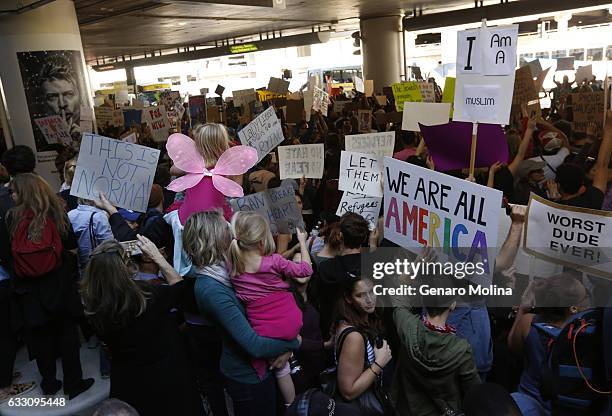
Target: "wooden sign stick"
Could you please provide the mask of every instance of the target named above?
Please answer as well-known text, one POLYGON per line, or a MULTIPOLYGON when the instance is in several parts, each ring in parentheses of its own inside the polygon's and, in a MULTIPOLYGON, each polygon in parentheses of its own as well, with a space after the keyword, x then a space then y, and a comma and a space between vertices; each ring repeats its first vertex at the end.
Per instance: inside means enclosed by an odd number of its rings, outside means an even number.
POLYGON ((478 122, 474 123, 473 124, 472 136, 471 147, 471 151, 469 171, 469 177, 473 179, 474 178, 475 164, 477 144, 477 138, 478 122))

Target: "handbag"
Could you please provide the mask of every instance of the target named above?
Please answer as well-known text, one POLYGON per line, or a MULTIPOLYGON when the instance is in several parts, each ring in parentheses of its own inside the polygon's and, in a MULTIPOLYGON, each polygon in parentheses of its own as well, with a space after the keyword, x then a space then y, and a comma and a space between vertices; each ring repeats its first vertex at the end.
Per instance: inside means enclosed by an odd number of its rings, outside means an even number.
MULTIPOLYGON (((338 390, 337 383, 337 365, 323 371, 320 375, 321 390, 328 395, 340 402, 351 405, 355 408, 356 415, 367 416, 395 416, 396 414, 388 394, 385 390, 382 384, 382 377, 378 376, 372 385, 358 397, 350 401, 344 399, 338 390)), ((337 363, 344 342, 349 333, 355 332, 359 332, 363 338, 365 347, 364 365, 364 369, 369 368, 369 363, 367 353, 367 339, 364 334, 352 326, 342 331, 339 337, 337 348, 335 352, 335 358, 337 363)))

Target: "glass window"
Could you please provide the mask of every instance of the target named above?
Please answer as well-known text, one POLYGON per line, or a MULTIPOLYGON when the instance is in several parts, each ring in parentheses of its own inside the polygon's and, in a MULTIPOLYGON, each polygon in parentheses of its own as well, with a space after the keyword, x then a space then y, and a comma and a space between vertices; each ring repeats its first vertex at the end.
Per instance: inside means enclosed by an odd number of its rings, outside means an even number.
POLYGON ((587 60, 594 61, 599 61, 603 60, 603 49, 601 48, 591 48, 587 50, 587 60))
POLYGON ((608 60, 612 60, 612 45, 608 45, 606 49, 606 59, 608 60))
POLYGON ((529 58, 529 59, 533 58, 533 54, 531 53, 524 53, 519 55, 519 66, 524 66, 528 61, 525 59, 529 58))
POLYGON ((567 56, 566 55, 566 50, 556 50, 552 52, 552 57, 553 59, 563 57, 567 56))
POLYGON ((550 56, 549 52, 536 52, 535 57, 538 58, 544 59, 548 59, 550 56))
POLYGON ((584 60, 584 49, 571 49, 569 53, 570 56, 574 56, 575 60, 582 61, 580 60, 584 60))

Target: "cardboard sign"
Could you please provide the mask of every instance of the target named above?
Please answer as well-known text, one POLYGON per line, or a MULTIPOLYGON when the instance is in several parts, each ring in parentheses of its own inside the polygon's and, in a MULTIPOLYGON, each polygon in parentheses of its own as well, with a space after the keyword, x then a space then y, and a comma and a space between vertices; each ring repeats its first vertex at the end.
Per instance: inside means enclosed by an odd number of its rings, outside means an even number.
POLYGON ((364 93, 366 96, 367 97, 373 96, 374 92, 374 87, 373 80, 364 80, 364 93))
POLYGON ((260 114, 249 124, 237 133, 242 144, 253 147, 257 150, 258 156, 258 162, 282 142, 284 138, 281 124, 274 110, 274 107, 270 106, 265 111, 260 114))
POLYGON ((604 117, 605 114, 604 109, 605 91, 596 91, 598 92, 580 93, 571 94, 572 98, 573 121, 573 131, 578 132, 586 132, 588 123, 593 122, 598 126, 599 131, 603 131, 604 117))
POLYGON ((403 107, 405 102, 421 102, 422 98, 418 82, 403 82, 401 83, 396 83, 391 86, 393 94, 395 101, 396 108, 398 112, 403 112, 403 107))
POLYGON ((119 207, 140 212, 146 211, 160 152, 159 150, 93 134, 84 134, 82 140, 73 182, 70 194, 90 200, 99 199, 100 192, 104 193, 110 202, 119 207))
POLYGON ((315 111, 320 111, 326 117, 328 113, 329 94, 318 87, 314 87, 312 91, 312 109, 315 111))
POLYGON ((167 115, 165 106, 161 105, 154 107, 148 107, 143 110, 143 119, 149 127, 151 131, 152 137, 155 142, 161 142, 166 141, 169 135, 170 123, 167 115))
POLYGON ((531 71, 527 65, 516 70, 515 82, 513 92, 511 118, 511 123, 514 124, 519 122, 522 116, 521 107, 524 103, 527 107, 527 110, 530 114, 541 115, 541 109, 538 95, 531 71))
POLYGON ((419 123, 428 126, 447 124, 449 121, 451 107, 451 103, 430 103, 426 102, 420 103, 413 103, 407 102, 404 106, 402 122, 402 130, 411 131, 420 131, 419 123))
POLYGON ((364 81, 359 77, 355 76, 354 79, 355 90, 358 92, 362 93, 366 92, 365 91, 364 81))
POLYGON ((288 91, 289 85, 289 81, 283 79, 272 77, 270 77, 268 85, 267 90, 273 93, 280 94, 286 94, 288 91))
POLYGON ((138 109, 124 109, 123 112, 124 124, 125 128, 140 127, 142 122, 142 111, 144 110, 138 109))
MULTIPOLYGON (((441 172, 461 169, 469 167, 471 151, 472 122, 453 122, 435 126, 420 126, 422 135, 435 165, 436 170, 441 172)), ((475 167, 488 167, 498 161, 504 163, 508 162, 509 153, 506 136, 500 125, 486 124, 479 124, 477 132, 478 144, 475 163, 475 167)))
POLYGON ((215 93, 220 96, 222 96, 224 91, 225 91, 225 87, 224 87, 219 84, 218 84, 215 90, 215 93))
POLYGON ((232 93, 234 104, 234 106, 238 107, 248 105, 249 103, 257 100, 257 95, 254 89, 249 89, 233 91, 232 93))
POLYGON ((593 65, 589 65, 581 67, 580 67, 576 70, 575 81, 579 84, 585 81, 590 81, 593 79, 592 66, 593 65))
POLYGON ((372 114, 371 110, 367 109, 369 110, 358 110, 358 128, 359 132, 365 133, 369 133, 371 131, 372 121, 372 114))
POLYGON ((574 58, 575 57, 571 56, 570 57, 566 57, 558 58, 557 59, 556 71, 566 71, 568 70, 573 71, 574 69, 574 58))
POLYGON ((435 98, 435 91, 433 83, 432 83, 424 81, 418 83, 420 92, 422 97, 422 102, 429 103, 433 103, 436 101, 435 98))
POLYGON ((279 167, 280 179, 293 178, 300 178, 304 177, 309 178, 322 179, 324 168, 324 144, 320 144, 297 145, 287 146, 282 146, 278 147, 279 167))
POLYGON ((352 101, 346 100, 336 100, 334 103, 333 109, 336 114, 342 114, 343 110, 352 104, 352 101))
POLYGON ((535 78, 539 77, 543 69, 541 64, 540 59, 536 59, 527 63, 526 66, 529 66, 532 76, 535 78))
POLYGON ((71 144, 72 140, 68 126, 65 120, 59 115, 51 115, 53 116, 44 117, 35 119, 35 122, 45 138, 48 144, 54 144, 59 143, 67 145, 71 144))
POLYGON ((391 157, 393 154, 395 139, 395 131, 388 131, 390 132, 369 133, 365 134, 349 135, 345 136, 345 147, 346 151, 370 154, 376 155, 379 161, 381 167, 384 156, 391 157))
POLYGON ((376 95, 375 98, 379 106, 386 106, 388 101, 387 96, 383 95, 376 95))
POLYGON ((340 190, 372 196, 381 197, 382 193, 381 185, 382 175, 381 167, 376 156, 377 155, 346 151, 341 151, 340 171, 338 189, 340 190))
POLYGON ((106 106, 95 106, 94 109, 95 116, 98 129, 104 129, 110 126, 113 126, 113 108, 106 106))
POLYGON ((579 269, 588 273, 598 275, 602 277, 612 278, 612 212, 602 211, 560 205, 546 200, 534 194, 531 194, 525 226, 523 243, 525 251, 539 258, 579 269))
POLYGON ((303 120, 304 100, 300 99, 301 100, 287 100, 287 105, 285 117, 287 123, 297 124, 303 120))
POLYGON ((337 216, 342 217, 345 213, 350 212, 356 213, 360 215, 368 221, 370 230, 374 229, 377 225, 382 202, 382 197, 374 197, 348 192, 344 192, 336 213, 337 216))
POLYGON ((283 186, 245 196, 241 198, 235 198, 230 201, 233 211, 255 211, 259 213, 268 220, 272 232, 275 236, 280 233, 285 234, 294 234, 298 227, 303 229, 304 225, 301 212, 300 212, 296 202, 295 192, 293 186, 283 186))
POLYGON ((195 96, 190 96, 188 100, 189 112, 190 121, 192 126, 202 123, 206 122, 206 95, 197 95, 195 96))
POLYGON ((492 273, 495 260, 499 217, 498 212, 502 202, 503 192, 411 164, 390 158, 384 158, 384 237, 389 240, 418 254, 423 246, 442 248, 444 253, 454 260, 474 263, 482 261, 486 275, 492 273))

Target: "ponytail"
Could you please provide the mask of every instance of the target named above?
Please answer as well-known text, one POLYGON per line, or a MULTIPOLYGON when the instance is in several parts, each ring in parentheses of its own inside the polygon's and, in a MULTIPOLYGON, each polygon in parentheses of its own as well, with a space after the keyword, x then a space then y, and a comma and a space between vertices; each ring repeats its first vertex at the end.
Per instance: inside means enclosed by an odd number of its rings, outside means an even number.
POLYGON ((233 238, 230 244, 229 249, 229 254, 231 266, 231 276, 235 276, 240 274, 244 272, 245 267, 244 266, 244 260, 242 251, 239 246, 239 241, 235 238, 233 238))

